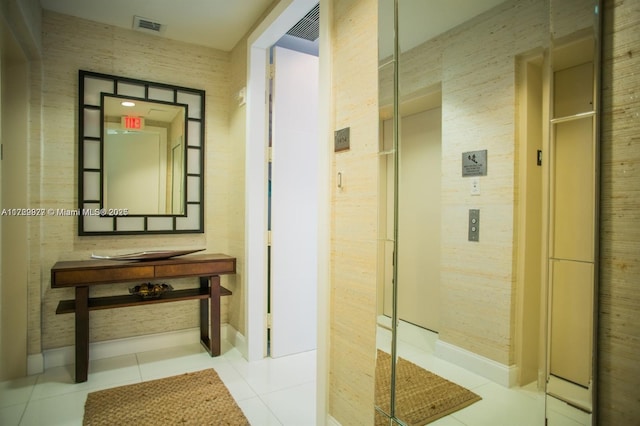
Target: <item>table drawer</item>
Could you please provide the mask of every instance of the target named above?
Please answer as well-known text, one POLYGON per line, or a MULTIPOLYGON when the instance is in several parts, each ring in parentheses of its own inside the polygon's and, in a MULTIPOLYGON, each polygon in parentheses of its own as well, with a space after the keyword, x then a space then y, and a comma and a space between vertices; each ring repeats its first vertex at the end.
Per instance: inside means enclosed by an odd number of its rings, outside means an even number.
POLYGON ((152 265, 142 265, 138 266, 132 266, 109 269, 108 268, 102 269, 62 270, 55 271, 52 280, 52 287, 65 287, 85 284, 106 283, 130 281, 135 281, 143 279, 153 279, 155 271, 152 265))
POLYGON ((182 264, 175 264, 157 265, 155 273, 157 277, 172 277, 197 276, 218 275, 235 273, 235 260, 233 259, 228 260, 213 262, 182 264))

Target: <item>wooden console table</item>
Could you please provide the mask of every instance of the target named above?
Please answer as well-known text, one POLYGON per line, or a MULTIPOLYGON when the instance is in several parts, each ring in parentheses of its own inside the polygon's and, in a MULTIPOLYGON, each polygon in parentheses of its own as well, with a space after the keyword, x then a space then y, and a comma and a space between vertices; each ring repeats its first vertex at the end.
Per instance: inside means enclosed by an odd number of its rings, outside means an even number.
POLYGON ((89 356, 89 311, 96 310, 196 299, 200 299, 200 329, 201 341, 211 356, 220 356, 220 296, 231 295, 230 291, 220 286, 220 275, 236 273, 236 259, 223 254, 199 254, 161 260, 143 261, 123 261, 101 260, 66 261, 57 262, 51 269, 51 288, 75 287, 75 300, 60 300, 55 314, 75 313, 75 381, 78 383, 87 381, 89 356), (156 299, 143 299, 136 295, 124 295, 89 298, 89 288, 95 285, 128 282, 145 282, 156 280, 187 277, 199 277, 201 285, 197 288, 168 291, 156 299))

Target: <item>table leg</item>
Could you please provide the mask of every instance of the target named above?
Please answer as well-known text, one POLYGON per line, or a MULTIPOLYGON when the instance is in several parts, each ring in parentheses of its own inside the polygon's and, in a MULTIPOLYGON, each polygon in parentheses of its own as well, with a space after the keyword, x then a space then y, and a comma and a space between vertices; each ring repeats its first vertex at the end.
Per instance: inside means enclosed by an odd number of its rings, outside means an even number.
POLYGON ((210 314, 211 336, 211 352, 212 356, 218 356, 221 352, 221 335, 220 312, 220 276, 212 276, 210 279, 210 287, 211 291, 210 298, 210 314))
POLYGON ((209 299, 200 299, 200 329, 201 341, 212 357, 220 355, 221 351, 220 308, 220 297, 221 293, 220 286, 220 276, 212 276, 210 277, 200 277, 200 284, 201 288, 208 288, 209 293, 209 299))
POLYGON ((89 349, 89 317, 88 302, 89 288, 86 286, 79 286, 75 288, 75 351, 75 383, 87 382, 88 377, 89 349))
MULTIPOLYGON (((204 345, 208 352, 212 355, 212 351, 209 330, 209 305, 207 299, 200 299, 199 303, 200 307, 200 336, 202 344, 204 345)), ((200 277, 200 285, 201 291, 205 290, 210 293, 209 284, 209 277, 200 277)))

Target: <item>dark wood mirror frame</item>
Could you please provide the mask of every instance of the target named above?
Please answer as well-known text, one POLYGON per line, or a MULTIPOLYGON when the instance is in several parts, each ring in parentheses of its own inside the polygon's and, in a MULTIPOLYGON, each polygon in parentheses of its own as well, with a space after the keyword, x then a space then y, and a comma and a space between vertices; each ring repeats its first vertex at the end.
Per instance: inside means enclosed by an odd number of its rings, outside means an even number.
POLYGON ((79 75, 78 152, 78 235, 170 234, 175 233, 204 233, 204 172, 205 136, 205 91, 184 87, 80 70, 79 75), (185 154, 184 192, 185 208, 183 214, 130 214, 124 209, 106 209, 104 203, 103 185, 104 173, 104 110, 103 99, 105 95, 124 97, 141 101, 185 106, 187 111, 184 139, 186 148, 185 154))

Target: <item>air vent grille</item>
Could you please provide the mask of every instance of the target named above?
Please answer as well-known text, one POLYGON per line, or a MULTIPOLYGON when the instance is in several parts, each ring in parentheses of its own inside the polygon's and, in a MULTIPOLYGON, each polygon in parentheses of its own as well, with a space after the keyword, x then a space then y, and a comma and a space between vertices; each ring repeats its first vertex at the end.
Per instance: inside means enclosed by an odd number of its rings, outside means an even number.
POLYGON ((146 18, 143 18, 138 16, 134 16, 133 29, 148 32, 159 34, 163 32, 164 28, 163 24, 158 23, 146 18))
POLYGON ((145 20, 140 20, 139 23, 139 27, 142 28, 150 30, 159 32, 161 28, 161 24, 145 20))
POLYGON ((311 41, 315 41, 319 36, 319 4, 318 4, 294 26, 286 33, 289 35, 311 41))

